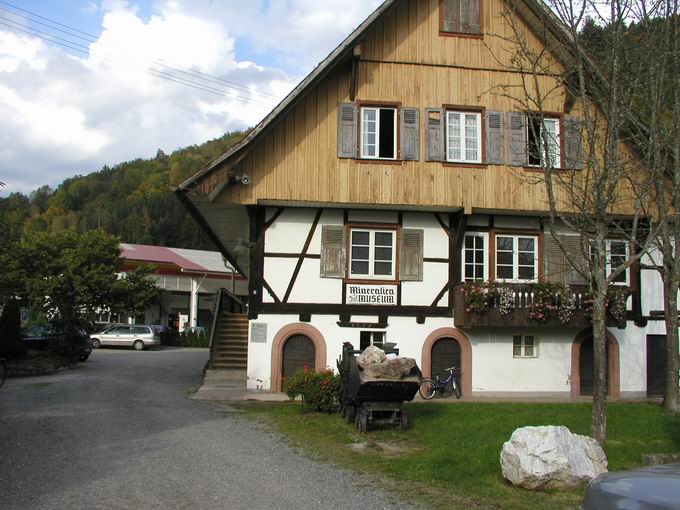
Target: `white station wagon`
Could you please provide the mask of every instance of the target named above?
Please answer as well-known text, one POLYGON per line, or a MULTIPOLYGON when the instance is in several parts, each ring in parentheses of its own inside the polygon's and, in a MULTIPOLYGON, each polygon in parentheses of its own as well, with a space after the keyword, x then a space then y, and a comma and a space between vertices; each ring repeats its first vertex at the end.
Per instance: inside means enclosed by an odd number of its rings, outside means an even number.
POLYGON ((149 347, 161 344, 160 336, 152 326, 144 325, 122 325, 111 327, 100 332, 89 335, 94 349, 105 345, 114 346, 130 346, 137 350, 143 350, 149 347))

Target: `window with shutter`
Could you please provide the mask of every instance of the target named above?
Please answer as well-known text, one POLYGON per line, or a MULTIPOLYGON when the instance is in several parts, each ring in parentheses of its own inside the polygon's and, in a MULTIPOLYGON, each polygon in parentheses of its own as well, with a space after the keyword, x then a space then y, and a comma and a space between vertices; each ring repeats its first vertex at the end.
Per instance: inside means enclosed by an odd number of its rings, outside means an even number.
POLYGON ((482 140, 481 113, 469 111, 446 111, 446 161, 450 162, 471 163, 482 163, 482 140))
POLYGON ((322 234, 320 264, 320 276, 326 278, 344 278, 345 274, 345 230, 343 225, 324 225, 322 228, 322 234))
POLYGON ((405 107, 401 109, 401 159, 408 161, 419 161, 419 109, 415 108, 407 108, 405 107))
POLYGON ((402 229, 401 233, 400 252, 400 279, 403 281, 423 281, 423 254, 424 232, 422 229, 402 229))
POLYGON ((440 32, 445 35, 452 34, 481 34, 481 0, 440 0, 440 32))
POLYGON ((527 132, 527 161, 529 166, 533 166, 547 168, 561 168, 561 162, 560 123, 559 118, 541 118, 538 116, 529 116, 526 128, 527 132))
POLYGON ((375 230, 350 228, 350 249, 349 278, 390 279, 395 279, 396 241, 396 230, 375 230))
POLYGON ((581 120, 575 117, 569 116, 565 116, 564 121, 564 155, 565 167, 569 169, 580 170, 584 169, 584 158, 582 142, 582 127, 581 120))
POLYGON ((527 153, 527 117, 524 113, 518 112, 507 112, 508 122, 508 129, 509 143, 508 152, 509 164, 515 166, 526 166, 528 162, 527 153))
POLYGON ((397 159, 397 108, 391 107, 361 107, 361 149, 360 147, 361 158, 368 159, 397 159))
POLYGON ((504 154, 505 150, 504 145, 504 136, 503 113, 499 111, 491 111, 487 110, 486 113, 486 163, 494 165, 499 165, 504 163, 505 159, 504 154))

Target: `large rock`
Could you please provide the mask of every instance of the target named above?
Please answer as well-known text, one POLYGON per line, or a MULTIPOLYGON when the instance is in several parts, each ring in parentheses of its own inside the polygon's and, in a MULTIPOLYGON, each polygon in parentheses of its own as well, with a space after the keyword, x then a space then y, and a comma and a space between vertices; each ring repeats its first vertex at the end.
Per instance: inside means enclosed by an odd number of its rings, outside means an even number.
POLYGON ((563 488, 574 487, 591 480, 601 474, 607 472, 607 460, 606 455, 597 441, 589 437, 573 434, 565 426, 543 426, 541 427, 527 427, 516 429, 508 442, 504 444, 501 452, 500 459, 503 476, 513 484, 529 489, 563 488))
POLYGON ((377 347, 373 346, 369 346, 356 358, 357 364, 361 369, 365 370, 369 365, 374 364, 381 363, 386 360, 386 356, 385 352, 381 349, 377 347))
POLYGON ((376 379, 401 380, 413 374, 416 367, 416 363, 414 359, 410 358, 397 358, 387 360, 381 363, 377 363, 369 365, 364 368, 364 373, 365 377, 376 379))

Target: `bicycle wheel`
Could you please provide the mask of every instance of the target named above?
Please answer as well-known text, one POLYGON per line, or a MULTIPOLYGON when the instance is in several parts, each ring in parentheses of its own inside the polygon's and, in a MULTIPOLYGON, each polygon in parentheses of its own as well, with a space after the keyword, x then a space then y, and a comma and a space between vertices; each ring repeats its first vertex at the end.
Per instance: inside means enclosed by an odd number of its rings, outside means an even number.
POLYGON ((455 379, 452 380, 452 385, 453 391, 457 399, 461 399, 461 395, 459 387, 455 379))
POLYGON ((431 379, 424 379, 421 384, 419 388, 419 393, 422 398, 426 400, 430 400, 435 396, 437 387, 435 381, 431 379))

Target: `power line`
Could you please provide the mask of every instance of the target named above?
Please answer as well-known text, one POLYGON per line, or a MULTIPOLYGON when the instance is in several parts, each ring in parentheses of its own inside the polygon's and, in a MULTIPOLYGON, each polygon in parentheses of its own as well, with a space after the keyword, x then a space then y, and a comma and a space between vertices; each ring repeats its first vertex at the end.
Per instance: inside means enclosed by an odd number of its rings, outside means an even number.
MULTIPOLYGON (((204 81, 216 84, 223 84, 227 88, 237 89, 239 93, 246 92, 251 95, 255 94, 272 99, 278 99, 277 95, 262 91, 254 90, 250 87, 196 70, 190 68, 164 64, 164 59, 156 59, 154 65, 204 81)), ((77 32, 87 36, 86 38, 70 32, 26 16, 27 20, 76 38, 92 43, 97 41, 97 37, 91 34, 27 10, 5 1, 0 0, 0 4, 6 5, 21 12, 67 29, 73 32, 77 32)), ((33 33, 27 32, 40 38, 66 47, 78 51, 69 45, 74 45, 89 51, 88 47, 71 40, 65 39, 48 32, 25 26, 7 18, 0 18, 30 30, 58 40, 54 41, 33 33)), ((177 79, 178 83, 186 81, 202 87, 213 88, 202 83, 198 84, 196 82, 149 67, 149 71, 158 72, 177 79)), ((242 100, 265 106, 251 99, 237 96, 242 100)), ((21 15, 9 9, 0 7, 1 10, 14 14, 21 15)), ((96 56, 115 63, 114 61, 101 56, 96 56)), ((10 27, 16 30, 27 31, 20 28, 10 27)))
MULTIPOLYGON (((156 69, 151 68, 147 68, 143 70, 149 74, 156 77, 187 86, 223 97, 228 97, 256 105, 266 107, 267 105, 256 101, 252 99, 239 96, 229 96, 225 90, 214 88, 179 77, 174 76, 156 69)), ((64 42, 60 42, 30 31, 34 30, 29 27, 23 28, 16 27, 2 21, 0 21, 0 25, 3 25, 15 31, 23 32, 51 43, 60 45, 83 54, 111 62, 117 65, 121 65, 120 63, 107 57, 101 56, 93 53, 88 49, 84 50, 80 48, 86 48, 86 47, 70 41, 64 42)), ((49 34, 47 36, 66 41, 65 39, 49 34)), ((12 23, 17 23, 10 20, 6 20, 12 23)), ((1 20, 6 18, 0 17, 1 20)), ((127 64, 126 67, 131 67, 127 64)))

